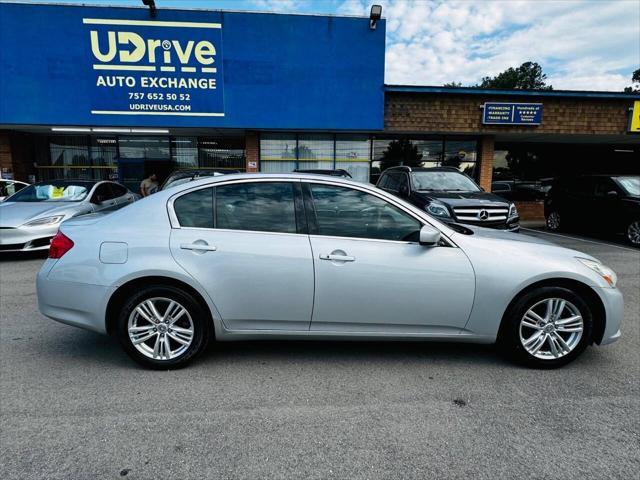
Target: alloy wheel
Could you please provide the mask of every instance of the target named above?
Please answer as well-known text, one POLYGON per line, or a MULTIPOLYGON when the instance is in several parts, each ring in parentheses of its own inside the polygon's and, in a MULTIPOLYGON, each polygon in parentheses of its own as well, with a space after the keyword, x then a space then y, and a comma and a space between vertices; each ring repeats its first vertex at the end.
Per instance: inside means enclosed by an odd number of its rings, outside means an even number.
POLYGON ((192 343, 194 336, 194 325, 191 317, 186 308, 176 301, 168 298, 160 297, 146 299, 138 304, 131 313, 128 320, 127 329, 131 344, 146 357, 156 360, 172 360, 184 354, 192 343))
POLYGON ((627 238, 632 245, 640 246, 640 219, 635 221, 631 222, 627 229, 627 238))
POLYGON ((550 212, 547 218, 547 226, 549 229, 554 231, 559 229, 560 227, 560 222, 561 220, 560 215, 557 211, 554 211, 550 212))
POLYGON ((554 360, 565 356, 574 350, 580 342, 584 329, 583 317, 577 307, 567 300, 560 298, 547 298, 536 303, 528 309, 520 321, 519 332, 521 344, 528 353, 536 358, 544 360, 554 360))

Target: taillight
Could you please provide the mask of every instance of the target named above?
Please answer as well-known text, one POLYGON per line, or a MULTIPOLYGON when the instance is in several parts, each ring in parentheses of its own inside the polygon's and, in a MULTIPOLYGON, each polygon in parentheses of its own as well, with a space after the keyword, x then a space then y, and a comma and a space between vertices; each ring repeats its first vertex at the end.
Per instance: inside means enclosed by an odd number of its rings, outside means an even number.
POLYGON ((74 246, 74 242, 69 238, 62 233, 63 232, 58 231, 51 241, 48 257, 52 259, 59 259, 65 254, 74 246))

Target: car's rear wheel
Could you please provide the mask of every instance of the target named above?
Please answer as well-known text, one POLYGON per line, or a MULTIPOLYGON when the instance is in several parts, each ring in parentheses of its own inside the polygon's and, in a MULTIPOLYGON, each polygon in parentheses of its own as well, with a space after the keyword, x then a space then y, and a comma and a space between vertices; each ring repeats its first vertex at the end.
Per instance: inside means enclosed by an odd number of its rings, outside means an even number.
POLYGON ((635 220, 630 222, 626 230, 626 238, 628 242, 632 245, 640 247, 640 220, 635 220))
POLYGON ((157 369, 167 369, 183 367, 205 348, 209 340, 210 319, 196 299, 188 293, 178 288, 165 286, 152 286, 134 294, 125 302, 117 321, 117 335, 124 349, 130 357, 144 366, 157 369))
POLYGON ((505 324, 501 334, 500 342, 508 354, 515 360, 528 366, 540 368, 554 368, 562 366, 577 358, 591 342, 593 323, 592 311, 587 302, 578 294, 570 289, 559 287, 542 287, 527 293, 517 300, 505 316, 505 324))
POLYGON ((562 227, 561 216, 557 210, 552 210, 554 211, 549 212, 546 218, 546 224, 547 228, 551 231, 560 231, 562 227))

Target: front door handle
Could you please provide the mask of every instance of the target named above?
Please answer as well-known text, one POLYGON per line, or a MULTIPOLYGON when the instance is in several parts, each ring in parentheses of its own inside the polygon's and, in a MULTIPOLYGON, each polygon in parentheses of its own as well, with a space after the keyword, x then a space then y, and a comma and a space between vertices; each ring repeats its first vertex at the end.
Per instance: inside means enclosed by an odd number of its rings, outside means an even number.
POLYGON ((319 257, 320 259, 325 260, 343 262, 351 262, 355 261, 355 257, 346 255, 328 254, 321 254, 319 257))
POLYGON ((218 247, 211 245, 209 245, 205 243, 199 243, 195 242, 197 243, 192 243, 190 244, 184 243, 180 245, 181 250, 182 249, 188 250, 203 251, 216 251, 218 247))

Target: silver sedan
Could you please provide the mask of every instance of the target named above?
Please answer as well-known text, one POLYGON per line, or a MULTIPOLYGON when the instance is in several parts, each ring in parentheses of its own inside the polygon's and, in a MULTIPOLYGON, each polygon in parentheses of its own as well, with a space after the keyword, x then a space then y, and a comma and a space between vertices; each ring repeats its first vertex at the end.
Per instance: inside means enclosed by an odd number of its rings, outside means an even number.
POLYGON ((91 182, 93 181, 53 180, 55 181, 37 183, 23 188, 0 203, 0 252, 32 251, 48 249, 51 240, 56 233, 61 222, 67 219, 81 215, 114 210, 134 202, 140 197, 119 184, 107 181, 91 182))
POLYGON ((211 342, 251 339, 390 339, 496 343, 511 357, 527 365, 545 368, 561 366, 576 358, 590 344, 604 345, 619 339, 623 305, 615 273, 593 257, 522 235, 480 228, 444 224, 411 205, 372 186, 326 176, 249 174, 206 178, 163 191, 122 210, 98 219, 76 218, 62 224, 36 282, 40 312, 60 322, 116 336, 129 356, 145 366, 164 369, 186 365, 211 342))

